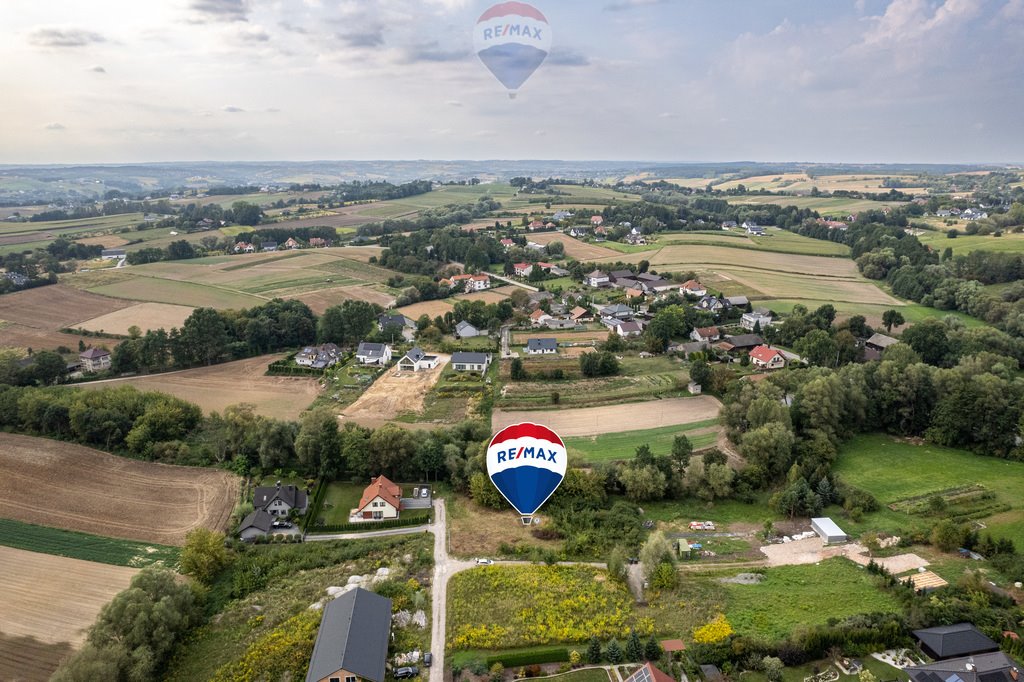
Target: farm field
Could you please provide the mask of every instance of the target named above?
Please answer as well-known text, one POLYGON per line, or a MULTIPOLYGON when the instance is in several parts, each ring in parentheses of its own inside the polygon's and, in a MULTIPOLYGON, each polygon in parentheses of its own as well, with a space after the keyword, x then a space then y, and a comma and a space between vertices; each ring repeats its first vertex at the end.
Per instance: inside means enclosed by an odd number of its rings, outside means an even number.
POLYGON ((578 455, 586 463, 629 460, 634 457, 636 448, 643 444, 649 445, 654 455, 659 456, 670 454, 674 437, 678 435, 686 435, 696 450, 709 447, 715 443, 719 435, 718 420, 716 418, 682 425, 587 436, 566 437, 565 442, 570 455, 578 455))
POLYGON ((129 384, 140 390, 163 392, 197 404, 206 412, 222 412, 226 407, 242 403, 251 403, 256 414, 279 419, 296 419, 319 394, 318 379, 311 377, 266 376, 265 372, 268 364, 285 356, 280 354, 245 359, 216 365, 160 374, 144 375, 79 384, 81 388, 90 389, 129 384))
MULTIPOLYGON (((105 272, 90 272, 69 276, 66 281, 76 287, 117 297, 198 307, 241 308, 256 306, 276 297, 297 298, 304 294, 350 286, 378 286, 390 275, 389 271, 346 257, 346 249, 329 248, 277 253, 211 257, 182 261, 153 263, 105 272)), ((381 287, 379 293, 383 295, 387 292, 381 287)))
POLYGON ((608 338, 609 332, 606 328, 583 331, 556 331, 544 329, 540 329, 533 331, 512 331, 511 345, 525 345, 530 338, 542 337, 547 338, 554 338, 560 343, 577 343, 600 342, 604 341, 608 338))
POLYGON ((969 235, 961 233, 955 239, 949 239, 945 230, 939 232, 932 232, 926 231, 917 237, 920 242, 931 247, 937 251, 942 252, 948 247, 952 247, 954 255, 964 255, 976 250, 981 250, 1006 253, 1024 253, 1024 233, 1006 233, 998 237, 990 235, 969 235))
POLYGON ((858 436, 842 447, 835 468, 837 476, 851 485, 871 492, 883 506, 880 511, 865 515, 864 525, 875 529, 895 531, 929 527, 936 521, 926 511, 908 503, 915 498, 927 498, 937 495, 947 498, 947 507, 942 516, 949 516, 962 504, 965 511, 982 515, 987 529, 993 536, 1010 538, 1019 546, 1024 546, 1024 504, 1019 495, 1020 481, 1024 479, 1024 463, 1010 461, 978 455, 961 450, 907 441, 880 434, 858 436), (994 493, 994 499, 986 500, 971 495, 994 493), (970 484, 982 486, 975 490, 955 490, 970 484), (992 514, 984 519, 984 511, 992 514))
POLYGON ((79 323, 74 327, 96 332, 104 332, 110 334, 128 335, 130 326, 136 326, 144 333, 148 330, 164 329, 169 330, 175 327, 181 327, 186 319, 191 315, 193 308, 171 304, 157 303, 141 303, 79 323))
MULTIPOLYGON (((975 327, 985 325, 982 321, 956 311, 943 311, 912 303, 900 306, 830 301, 822 299, 763 299, 755 301, 758 307, 766 307, 780 313, 790 313, 795 305, 803 305, 812 311, 824 304, 831 304, 837 309, 837 318, 849 317, 853 315, 864 315, 867 323, 876 329, 883 330, 881 319, 885 310, 897 308, 909 325, 928 318, 941 318, 951 315, 959 319, 968 327, 975 327)), ((901 331, 904 327, 893 327, 893 333, 901 331)))
POLYGON ((565 253, 569 256, 583 262, 591 261, 602 258, 609 258, 618 256, 618 252, 600 245, 587 243, 559 232, 540 232, 526 235, 527 240, 546 245, 554 241, 561 242, 565 248, 565 253))
POLYGON ((442 316, 454 310, 453 304, 449 300, 440 299, 436 300, 423 301, 397 308, 396 312, 404 315, 414 321, 424 314, 428 315, 432 319, 438 316, 442 316))
POLYGON ((843 215, 854 214, 864 210, 880 209, 884 207, 901 205, 902 202, 878 201, 867 199, 855 199, 843 197, 826 197, 761 195, 730 196, 725 199, 731 204, 741 204, 758 205, 773 204, 783 206, 792 206, 814 210, 824 215, 843 215))
POLYGON ((509 411, 497 409, 493 411, 492 430, 497 431, 512 424, 540 419, 562 437, 585 436, 608 433, 617 433, 622 431, 624 413, 629 412, 628 423, 629 431, 638 431, 705 421, 717 418, 722 403, 712 396, 697 396, 688 398, 677 398, 599 407, 538 411, 509 411))
POLYGON ((316 315, 322 315, 327 308, 339 305, 345 300, 362 300, 377 304, 384 308, 391 308, 395 302, 394 296, 363 285, 354 286, 345 286, 288 296, 284 298, 299 300, 306 304, 316 315))
POLYGON ((735 248, 695 245, 676 245, 625 256, 617 256, 615 260, 636 263, 647 259, 653 270, 677 272, 697 271, 706 285, 715 290, 722 290, 726 295, 743 293, 754 299, 769 298, 822 298, 837 302, 885 304, 891 306, 899 306, 904 304, 860 275, 853 260, 815 256, 765 252, 745 258, 735 248))
POLYGON ((850 252, 849 247, 843 244, 810 238, 784 230, 771 228, 768 236, 761 237, 751 236, 738 232, 676 232, 659 234, 655 245, 690 244, 749 249, 801 255, 832 256, 848 256, 850 252))
POLYGON ((508 298, 512 291, 518 288, 514 285, 507 285, 483 291, 459 294, 454 297, 459 300, 469 300, 471 301, 480 300, 486 303, 497 303, 508 298))
POLYGON ((174 466, 131 460, 77 445, 27 436, 0 433, 0 515, 23 522, 146 542, 181 546, 188 531, 198 527, 221 529, 225 526, 238 496, 238 478, 224 471, 174 466), (54 472, 68 472, 65 477, 54 472))
POLYGON ((90 562, 4 547, 0 547, 0 569, 5 575, 0 594, 4 607, 0 612, 0 669, 5 679, 44 682, 52 674, 61 660, 83 644, 87 627, 92 625, 101 608, 119 592, 127 588, 137 569, 90 562))
POLYGON ((0 545, 35 552, 112 565, 139 568, 154 565, 173 567, 178 563, 180 551, 177 547, 106 537, 62 529, 28 524, 10 519, 0 519, 0 545))
POLYGON ((366 426, 377 427, 394 419, 400 415, 422 413, 426 396, 437 382, 450 359, 449 355, 436 353, 439 359, 438 368, 416 372, 398 372, 397 364, 386 371, 353 403, 342 411, 341 418, 366 426))
MULTIPOLYGON (((129 306, 129 302, 76 289, 60 284, 55 284, 26 290, 0 296, 0 334, 0 346, 40 349, 53 349, 61 345, 77 350, 79 340, 83 338, 88 345, 97 339, 59 332, 60 328, 76 328, 81 321, 114 312, 129 306)), ((102 340, 109 346, 116 345, 116 340, 102 340)))
MULTIPOLYGON (((724 191, 737 188, 740 184, 752 191, 764 189, 771 191, 783 190, 793 192, 808 193, 815 187, 824 192, 843 190, 870 193, 888 193, 890 188, 881 186, 886 178, 901 180, 910 183, 918 181, 914 175, 859 174, 824 175, 812 177, 802 172, 792 172, 731 179, 724 182, 714 182, 714 188, 724 191)), ((926 188, 919 186, 899 190, 907 193, 924 192, 926 188)))

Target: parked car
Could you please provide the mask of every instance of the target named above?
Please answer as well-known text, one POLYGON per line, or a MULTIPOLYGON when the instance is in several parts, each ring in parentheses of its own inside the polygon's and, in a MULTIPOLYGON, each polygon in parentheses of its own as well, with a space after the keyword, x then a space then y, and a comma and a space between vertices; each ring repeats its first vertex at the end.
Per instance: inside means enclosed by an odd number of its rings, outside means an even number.
POLYGON ((638 564, 640 560, 636 557, 629 557, 627 560, 629 564, 634 565, 638 564))
POLYGON ((423 658, 423 663, 425 667, 431 667, 432 663, 432 652, 425 652, 423 658))
POLYGON ((476 558, 474 562, 478 565, 491 565, 494 563, 492 559, 486 558, 476 558))
POLYGON ((406 679, 414 677, 419 674, 419 669, 413 665, 409 667, 398 668, 394 673, 394 677, 397 679, 406 679))
POLYGON ((424 488, 421 493, 421 498, 428 498, 430 493, 429 489, 425 488, 424 488))
POLYGON ((272 521, 272 528, 284 528, 289 529, 293 527, 293 525, 291 522, 282 520, 272 521))

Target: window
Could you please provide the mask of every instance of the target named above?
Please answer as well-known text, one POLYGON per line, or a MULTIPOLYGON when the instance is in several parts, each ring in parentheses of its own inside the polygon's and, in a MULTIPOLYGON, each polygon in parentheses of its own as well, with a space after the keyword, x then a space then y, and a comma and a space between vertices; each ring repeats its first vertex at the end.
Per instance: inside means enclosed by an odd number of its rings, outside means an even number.
POLYGON ((330 679, 329 677, 329 682, 341 682, 339 677, 331 677, 330 679))
POLYGON ((357 680, 356 676, 348 676, 345 678, 345 682, 357 682, 357 680))

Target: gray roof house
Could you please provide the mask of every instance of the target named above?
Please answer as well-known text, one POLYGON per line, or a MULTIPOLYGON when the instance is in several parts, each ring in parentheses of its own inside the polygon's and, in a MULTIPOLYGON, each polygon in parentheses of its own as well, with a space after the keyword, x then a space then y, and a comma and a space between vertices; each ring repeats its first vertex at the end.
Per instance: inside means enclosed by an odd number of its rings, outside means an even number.
POLYGON ((1021 673, 1016 662, 1002 652, 976 654, 972 656, 944 660, 929 664, 905 668, 905 672, 909 675, 911 682, 1019 682, 1021 673))
POLYGON ((353 677, 372 682, 383 682, 390 636, 392 600, 360 588, 356 588, 329 602, 325 607, 306 676, 306 682, 343 682, 348 678, 353 677))
POLYGON ((383 313, 378 316, 377 321, 378 330, 383 331, 388 326, 397 326, 402 328, 415 326, 415 322, 409 318, 402 314, 394 313, 383 313))
POLYGON ((391 347, 387 344, 379 343, 361 342, 357 348, 356 357, 361 364, 376 364, 383 365, 390 361, 392 353, 391 347))
POLYGON ((255 489, 253 497, 254 508, 263 510, 274 516, 287 516, 291 509, 295 509, 304 514, 308 506, 308 497, 306 492, 291 484, 282 486, 279 481, 275 486, 260 486, 255 489))
POLYGON ((451 360, 451 364, 454 371, 485 371, 490 363, 490 354, 479 352, 464 352, 460 351, 452 354, 451 360))
POLYGON ((273 518, 269 513, 262 509, 256 509, 244 518, 238 529, 238 534, 241 539, 247 541, 251 541, 257 537, 266 535, 270 530, 272 526, 273 518))
POLYGON ((464 319, 458 323, 455 328, 455 336, 459 338, 471 338, 481 336, 481 331, 464 319))
POLYGON ((982 633, 972 623, 960 623, 952 625, 916 630, 911 634, 919 641, 922 651, 931 658, 938 660, 954 658, 998 651, 1000 645, 982 633))
POLYGON ((528 340, 526 351, 529 354, 552 354, 557 352, 557 340, 554 338, 532 338, 528 340))

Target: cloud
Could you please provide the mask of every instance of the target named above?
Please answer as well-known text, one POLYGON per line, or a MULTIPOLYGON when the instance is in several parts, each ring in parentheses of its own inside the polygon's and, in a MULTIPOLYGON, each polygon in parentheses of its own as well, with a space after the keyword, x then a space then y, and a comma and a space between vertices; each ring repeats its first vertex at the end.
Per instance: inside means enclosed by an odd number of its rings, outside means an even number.
POLYGON ((38 28, 29 33, 29 42, 37 47, 50 48, 74 48, 87 46, 93 44, 106 42, 106 38, 99 33, 82 29, 66 28, 38 28))
POLYGON ((245 29, 238 32, 237 37, 238 40, 243 43, 265 43, 271 40, 270 36, 265 30, 255 27, 251 29, 245 29))
POLYGON ((678 114, 671 112, 663 112, 658 114, 658 118, 665 119, 677 118, 678 114))
POLYGON ((590 64, 589 57, 570 48, 556 48, 552 49, 547 58, 545 63, 557 66, 586 66, 590 64))
POLYGON ((449 100, 445 102, 448 106, 450 106, 460 108, 464 106, 463 103, 457 100, 449 100))
POLYGON ((103 74, 107 73, 105 68, 102 66, 97 65, 92 67, 88 70, 95 73, 99 73, 103 74))
POLYGON ((659 4, 663 4, 669 0, 617 0, 619 1, 607 3, 604 7, 604 11, 625 11, 659 4))
POLYGON ((191 0, 189 7, 193 13, 194 17, 191 21, 195 23, 247 21, 249 11, 248 0, 191 0))
POLYGON ((227 105, 221 108, 223 111, 229 113, 244 113, 245 109, 235 106, 231 105, 227 105))
POLYGON ((279 27, 288 32, 302 35, 306 35, 311 34, 309 30, 301 26, 294 25, 287 22, 279 22, 279 27))
POLYGON ((435 41, 413 45, 405 51, 404 61, 408 63, 421 62, 452 62, 465 60, 471 55, 470 50, 463 48, 457 48, 448 50, 442 49, 439 42, 435 41))
POLYGON ((44 127, 45 130, 54 131, 61 131, 66 130, 66 126, 62 124, 57 122, 53 122, 46 125, 44 127))
POLYGON ((342 33, 336 33, 335 37, 349 47, 360 48, 365 48, 378 47, 384 44, 383 28, 379 26, 361 31, 354 31, 342 33))
POLYGON ((281 112, 281 109, 273 107, 269 107, 264 110, 267 113, 277 113, 281 112))

